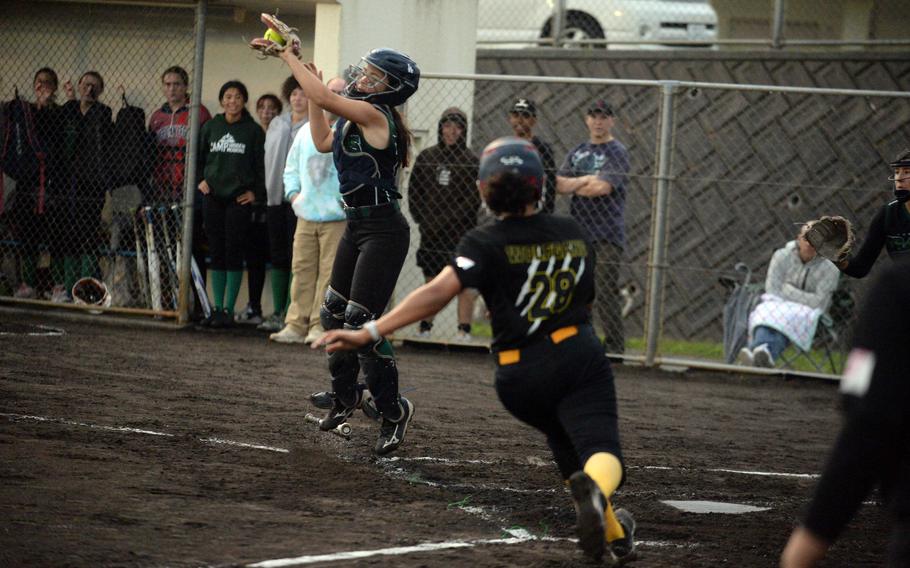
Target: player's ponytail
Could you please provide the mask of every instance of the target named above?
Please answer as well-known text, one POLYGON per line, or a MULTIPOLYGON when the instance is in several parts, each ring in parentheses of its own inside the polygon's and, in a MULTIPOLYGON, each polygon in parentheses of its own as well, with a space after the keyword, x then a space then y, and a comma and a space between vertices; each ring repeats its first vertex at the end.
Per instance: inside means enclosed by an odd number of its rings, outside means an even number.
POLYGON ((390 107, 391 112, 397 134, 400 166, 406 168, 409 164, 409 154, 412 137, 412 133, 405 122, 403 117, 396 108, 390 107))
POLYGON ((483 186, 483 196, 488 208, 496 215, 511 214, 515 215, 523 213, 528 205, 535 203, 540 199, 540 189, 531 183, 524 177, 509 171, 503 171, 492 176, 483 186))

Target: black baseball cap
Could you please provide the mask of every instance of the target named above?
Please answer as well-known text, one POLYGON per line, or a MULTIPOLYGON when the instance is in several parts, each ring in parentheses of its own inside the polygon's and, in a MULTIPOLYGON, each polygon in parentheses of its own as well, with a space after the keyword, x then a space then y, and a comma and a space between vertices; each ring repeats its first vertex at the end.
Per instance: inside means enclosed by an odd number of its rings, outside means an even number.
POLYGON ((511 113, 526 113, 532 116, 536 117, 536 108, 535 104, 532 100, 524 98, 518 98, 513 104, 509 111, 511 113))
POLYGON ((587 110, 587 114, 590 115, 597 113, 601 113, 607 116, 614 116, 615 114, 613 108, 606 100, 600 99, 595 101, 589 106, 587 110))

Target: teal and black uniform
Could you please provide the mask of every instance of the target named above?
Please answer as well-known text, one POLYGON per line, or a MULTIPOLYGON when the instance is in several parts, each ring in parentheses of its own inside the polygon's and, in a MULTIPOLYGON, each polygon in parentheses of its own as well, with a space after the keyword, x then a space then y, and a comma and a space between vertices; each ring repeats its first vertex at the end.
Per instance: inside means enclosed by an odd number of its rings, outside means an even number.
POLYGON ((895 200, 879 209, 873 218, 864 241, 858 252, 849 259, 847 267, 843 272, 848 275, 857 278, 862 278, 869 274, 883 247, 893 261, 910 257, 910 213, 907 209, 907 203, 895 200))
MULTIPOLYGON (((370 147, 358 125, 341 117, 335 125, 333 144, 333 158, 339 176, 341 197, 348 222, 337 251, 321 318, 324 329, 359 328, 366 322, 379 317, 387 306, 408 251, 410 232, 408 223, 400 211, 399 200, 401 196, 396 187, 396 178, 401 161, 402 147, 391 109, 385 105, 372 105, 387 117, 389 128, 389 142, 385 149, 370 147)), ((394 421, 401 415, 398 387, 398 372, 391 346, 387 340, 383 339, 356 352, 337 352, 329 355, 333 392, 342 403, 350 406, 357 396, 356 383, 360 367, 364 370, 366 383, 382 416, 394 421)))

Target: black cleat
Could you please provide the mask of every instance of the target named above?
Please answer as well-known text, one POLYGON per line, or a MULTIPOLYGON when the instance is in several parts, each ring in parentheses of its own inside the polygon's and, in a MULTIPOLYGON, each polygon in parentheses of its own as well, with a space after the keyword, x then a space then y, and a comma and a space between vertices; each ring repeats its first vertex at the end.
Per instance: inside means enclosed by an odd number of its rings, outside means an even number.
POLYGON ((584 471, 577 471, 569 479, 569 485, 576 513, 576 530, 579 541, 579 545, 585 555, 599 562, 605 553, 604 500, 601 491, 593 480, 584 471))
POLYGON ((637 547, 635 542, 634 535, 636 528, 636 523, 633 516, 625 509, 616 509, 614 513, 624 532, 625 536, 621 538, 608 543, 610 549, 613 566, 621 566, 636 559, 637 557, 637 547))
POLYGON ((337 397, 332 394, 333 404, 326 417, 321 420, 319 424, 320 431, 329 431, 348 421, 350 417, 357 409, 360 406, 362 398, 362 391, 356 388, 355 392, 356 398, 354 405, 348 407, 337 397))
POLYGON ((334 397, 333 393, 326 391, 313 392, 309 397, 310 402, 317 408, 324 409, 331 409, 334 403, 334 397))
POLYGON ((415 406, 406 398, 400 397, 400 406, 402 410, 402 414, 398 421, 394 422, 383 417, 380 428, 380 434, 375 449, 377 455, 385 455, 397 449, 404 440, 410 422, 413 418, 415 410, 415 406))

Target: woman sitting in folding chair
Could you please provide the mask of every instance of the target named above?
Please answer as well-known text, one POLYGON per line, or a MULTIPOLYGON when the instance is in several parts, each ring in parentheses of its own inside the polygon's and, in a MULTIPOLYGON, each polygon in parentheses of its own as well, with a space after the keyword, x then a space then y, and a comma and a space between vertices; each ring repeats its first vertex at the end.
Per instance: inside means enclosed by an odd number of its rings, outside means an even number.
POLYGON ((737 360, 740 364, 768 368, 773 367, 791 342, 804 352, 809 352, 820 319, 830 304, 832 295, 838 284, 839 272, 835 265, 818 255, 813 247, 803 236, 812 225, 808 223, 802 226, 797 238, 776 251, 771 258, 761 301, 749 315, 749 345, 740 350, 737 360))

